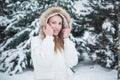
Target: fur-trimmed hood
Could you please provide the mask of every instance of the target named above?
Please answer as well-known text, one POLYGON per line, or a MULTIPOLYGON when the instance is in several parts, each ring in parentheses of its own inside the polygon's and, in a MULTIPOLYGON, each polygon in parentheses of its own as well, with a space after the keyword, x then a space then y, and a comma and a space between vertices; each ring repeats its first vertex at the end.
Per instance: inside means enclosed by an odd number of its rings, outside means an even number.
POLYGON ((61 7, 50 7, 52 8, 48 8, 45 12, 43 12, 39 19, 40 28, 40 32, 42 32, 41 36, 42 35, 44 35, 42 31, 42 29, 45 25, 46 27, 46 22, 48 18, 52 15, 57 13, 62 15, 62 17, 63 15, 65 19, 67 23, 66 23, 68 27, 72 28, 72 22, 71 18, 69 14, 66 10, 61 7))

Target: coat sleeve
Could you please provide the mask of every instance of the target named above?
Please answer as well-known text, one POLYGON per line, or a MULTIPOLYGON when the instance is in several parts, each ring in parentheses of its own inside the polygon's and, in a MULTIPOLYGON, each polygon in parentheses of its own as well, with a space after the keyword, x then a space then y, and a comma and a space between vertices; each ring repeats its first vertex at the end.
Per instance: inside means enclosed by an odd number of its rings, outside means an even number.
POLYGON ((67 39, 64 39, 64 50, 66 63, 68 66, 72 68, 73 66, 77 65, 78 61, 78 54, 79 54, 76 49, 74 44, 69 38, 65 38, 67 39))
POLYGON ((32 57, 34 67, 37 68, 38 66, 42 66, 45 67, 50 66, 53 60, 54 46, 53 37, 51 36, 46 36, 46 38, 42 41, 41 42, 39 38, 34 38, 34 36, 31 40, 31 59, 32 57))

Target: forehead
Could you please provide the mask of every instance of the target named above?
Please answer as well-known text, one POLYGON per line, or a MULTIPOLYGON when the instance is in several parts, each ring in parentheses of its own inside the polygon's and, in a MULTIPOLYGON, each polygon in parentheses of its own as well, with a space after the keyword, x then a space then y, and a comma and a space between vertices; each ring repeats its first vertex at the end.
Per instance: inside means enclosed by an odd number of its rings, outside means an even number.
POLYGON ((56 14, 56 15, 50 17, 49 20, 58 20, 62 21, 62 19, 60 15, 56 14))

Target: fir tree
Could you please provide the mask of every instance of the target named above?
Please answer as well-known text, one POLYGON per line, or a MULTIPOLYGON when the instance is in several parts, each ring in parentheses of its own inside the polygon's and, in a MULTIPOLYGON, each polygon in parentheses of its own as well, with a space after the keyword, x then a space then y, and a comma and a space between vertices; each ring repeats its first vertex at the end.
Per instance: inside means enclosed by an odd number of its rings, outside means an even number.
POLYGON ((105 67, 110 68, 116 68, 118 64, 117 65, 118 53, 118 44, 117 46, 118 38, 118 17, 117 19, 118 11, 119 7, 118 6, 120 3, 120 1, 118 0, 88 0, 88 3, 90 3, 84 6, 92 8, 90 9, 92 10, 87 9, 89 10, 85 11, 90 13, 84 16, 83 17, 83 21, 84 23, 82 24, 86 24, 88 25, 87 28, 88 31, 92 33, 90 34, 94 36, 95 37, 91 38, 92 42, 88 41, 91 39, 88 39, 87 44, 88 48, 89 46, 89 51, 88 55, 89 54, 91 59, 96 62, 105 67), (93 28, 92 30, 89 28, 93 28))
MULTIPOLYGON (((118 44, 117 42, 118 46, 118 79, 120 79, 120 13, 117 14, 118 18, 117 16, 118 19, 118 23, 119 25, 118 28, 119 26, 118 37, 118 44)), ((119 13, 120 9, 119 7, 118 11, 119 13)), ((120 7, 120 5, 118 6, 120 7)))

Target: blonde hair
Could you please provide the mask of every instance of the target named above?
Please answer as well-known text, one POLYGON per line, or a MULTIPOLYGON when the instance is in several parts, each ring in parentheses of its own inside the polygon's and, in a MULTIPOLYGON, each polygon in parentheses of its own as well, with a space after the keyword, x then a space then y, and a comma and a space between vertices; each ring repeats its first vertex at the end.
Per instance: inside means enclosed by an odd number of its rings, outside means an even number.
MULTIPOLYGON (((58 13, 62 14, 66 19, 67 23, 68 23, 68 27, 72 28, 71 24, 72 24, 71 18, 69 14, 61 7, 50 7, 52 8, 48 8, 45 12, 44 11, 40 17, 39 21, 40 27, 40 35, 41 39, 44 39, 46 36, 42 30, 44 26, 45 28, 46 25, 46 21, 51 14, 58 13)), ((64 48, 64 41, 62 37, 62 33, 60 32, 58 35, 58 37, 54 37, 54 41, 55 45, 54 50, 55 52, 62 51, 64 48)), ((61 15, 58 15, 62 18, 62 22, 63 20, 63 19, 61 15)), ((62 29, 63 28, 66 26, 62 25, 62 29)))

